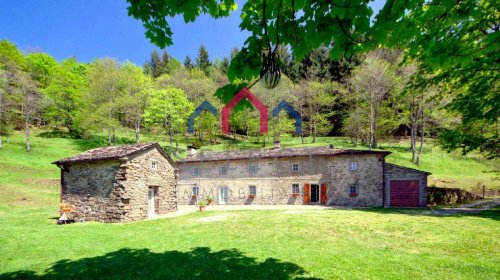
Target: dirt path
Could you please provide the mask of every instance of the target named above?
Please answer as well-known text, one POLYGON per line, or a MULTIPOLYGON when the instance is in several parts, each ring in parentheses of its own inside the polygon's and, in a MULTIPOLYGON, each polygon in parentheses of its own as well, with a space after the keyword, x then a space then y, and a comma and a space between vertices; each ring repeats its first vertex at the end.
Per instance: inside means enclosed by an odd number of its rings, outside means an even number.
POLYGON ((500 205, 500 198, 495 198, 493 199, 483 200, 477 201, 470 203, 461 205, 456 207, 444 208, 436 210, 432 210, 432 214, 441 215, 448 215, 461 214, 465 213, 468 214, 473 213, 477 213, 500 205))

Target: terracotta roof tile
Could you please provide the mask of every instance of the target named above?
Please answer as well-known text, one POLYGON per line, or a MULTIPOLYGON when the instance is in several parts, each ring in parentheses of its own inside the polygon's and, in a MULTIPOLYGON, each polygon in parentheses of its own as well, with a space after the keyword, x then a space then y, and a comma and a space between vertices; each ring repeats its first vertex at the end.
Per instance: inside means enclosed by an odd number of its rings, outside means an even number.
POLYGON ((181 164, 190 162, 211 161, 233 160, 240 159, 270 158, 281 157, 300 157, 312 155, 315 156, 326 156, 349 155, 372 154, 377 154, 387 156, 391 152, 383 151, 355 150, 351 149, 338 149, 332 148, 328 147, 312 147, 290 148, 268 149, 241 150, 218 152, 200 152, 194 155, 186 157, 186 158, 177 162, 181 164))
POLYGON ((158 143, 141 143, 137 144, 123 145, 118 146, 114 146, 92 149, 79 154, 53 162, 53 164, 60 165, 71 163, 81 162, 96 161, 100 161, 118 159, 134 154, 138 152, 147 150, 151 148, 155 147, 159 148, 160 152, 172 163, 175 165, 175 162, 166 154, 158 143))

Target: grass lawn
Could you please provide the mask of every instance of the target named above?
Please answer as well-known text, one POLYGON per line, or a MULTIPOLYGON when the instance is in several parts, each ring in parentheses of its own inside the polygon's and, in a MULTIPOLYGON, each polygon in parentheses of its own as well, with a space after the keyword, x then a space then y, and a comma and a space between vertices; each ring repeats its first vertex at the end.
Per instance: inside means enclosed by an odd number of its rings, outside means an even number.
MULTIPOLYGON (((58 226, 54 224, 59 202, 58 169, 49 162, 77 153, 96 144, 81 140, 33 137, 33 152, 25 154, 21 134, 15 134, 0 152, 0 279, 248 279, 500 279, 500 207, 476 215, 428 216, 424 210, 376 209, 346 210, 248 211, 195 213, 180 217, 123 224, 109 224, 91 223, 58 226), (213 221, 206 221, 213 216, 219 216, 213 221)), ((442 170, 454 165, 465 166, 463 172, 473 173, 466 164, 484 169, 492 168, 493 163, 458 158, 442 170)), ((403 153, 395 150, 393 161, 405 160, 403 153)), ((342 139, 321 138, 323 144, 329 141, 342 142, 342 139)), ((460 180, 461 173, 451 174, 455 180, 460 180)), ((283 142, 285 146, 296 145, 290 140, 283 142)), ((218 149, 228 143, 205 148, 218 149)))

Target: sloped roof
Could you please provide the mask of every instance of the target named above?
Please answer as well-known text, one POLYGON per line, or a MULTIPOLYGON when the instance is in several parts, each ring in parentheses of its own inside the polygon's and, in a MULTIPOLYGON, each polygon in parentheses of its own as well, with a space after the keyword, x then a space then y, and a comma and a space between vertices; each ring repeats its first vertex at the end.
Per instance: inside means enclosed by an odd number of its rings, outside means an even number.
POLYGON ((420 173, 424 173, 428 175, 430 175, 433 173, 425 171, 412 168, 402 166, 394 164, 388 163, 386 161, 385 165, 387 166, 391 166, 392 167, 404 169, 414 172, 420 173))
POLYGON ((53 162, 53 164, 59 165, 63 165, 72 163, 76 163, 96 161, 116 160, 122 158, 133 155, 140 152, 155 148, 177 169, 177 165, 161 147, 158 143, 140 143, 136 144, 113 146, 105 147, 88 150, 82 153, 66 158, 53 162))
POLYGON ((236 160, 241 159, 273 158, 294 157, 302 157, 311 155, 316 156, 329 156, 352 155, 359 155, 374 154, 386 156, 392 152, 384 151, 355 150, 351 149, 337 149, 323 146, 321 147, 312 147, 290 148, 241 150, 218 152, 205 152, 186 157, 185 159, 178 161, 179 164, 192 162, 211 161, 236 160))

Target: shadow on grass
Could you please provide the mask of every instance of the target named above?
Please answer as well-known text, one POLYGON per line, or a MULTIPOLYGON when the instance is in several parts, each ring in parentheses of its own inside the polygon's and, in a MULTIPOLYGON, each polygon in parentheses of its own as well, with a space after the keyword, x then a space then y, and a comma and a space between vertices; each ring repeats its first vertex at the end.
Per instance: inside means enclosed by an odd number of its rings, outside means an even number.
MULTIPOLYGON (((430 209, 423 209, 401 208, 353 208, 352 210, 358 211, 369 212, 380 214, 398 214, 412 216, 419 216, 442 217, 475 217, 491 219, 498 221, 500 221, 500 206, 496 206, 487 210, 483 210, 479 212, 478 209, 471 208, 469 212, 465 211, 463 212, 453 213, 452 211, 448 214, 444 213, 444 214, 435 213, 441 210, 434 211, 430 209)), ((330 210, 336 210, 334 207, 330 210)))
POLYGON ((305 277, 306 271, 298 265, 269 258, 262 262, 244 255, 236 249, 229 250, 213 251, 205 247, 199 247, 187 252, 171 251, 160 253, 151 252, 147 249, 132 249, 126 248, 100 256, 71 261, 72 260, 62 260, 55 263, 41 275, 36 274, 32 271, 20 271, 1 274, 0 279, 128 279, 319 279, 305 277))

